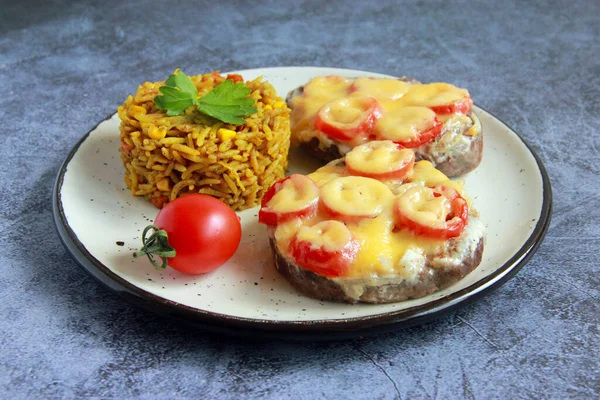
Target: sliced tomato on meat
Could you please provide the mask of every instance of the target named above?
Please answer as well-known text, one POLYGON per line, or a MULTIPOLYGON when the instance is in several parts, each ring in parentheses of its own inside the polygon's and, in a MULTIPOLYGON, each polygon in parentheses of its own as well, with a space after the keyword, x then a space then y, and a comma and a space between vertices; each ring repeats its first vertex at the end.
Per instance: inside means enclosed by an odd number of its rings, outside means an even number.
POLYGON ((355 223, 366 218, 375 218, 381 213, 385 204, 393 195, 389 188, 381 182, 370 178, 355 176, 350 176, 333 179, 321 187, 320 196, 320 202, 324 211, 332 218, 348 223, 355 223))
POLYGON ((374 128, 378 139, 385 140, 390 140, 405 148, 415 148, 430 142, 440 135, 443 127, 443 122, 439 121, 435 113, 431 109, 424 107, 397 107, 386 112, 376 123, 374 128))
POLYGON ((395 198, 394 209, 397 229, 408 229, 416 235, 437 239, 444 240, 456 237, 461 234, 468 222, 468 206, 466 200, 453 188, 439 185, 434 187, 415 186, 395 198))
POLYGON ((291 240, 288 250, 296 264, 300 267, 328 277, 342 276, 346 274, 355 258, 359 248, 359 243, 353 236, 352 232, 342 223, 338 221, 326 220, 311 226, 302 226, 291 240))
POLYGON ((349 90, 351 93, 358 92, 364 93, 365 95, 374 97, 379 100, 396 100, 402 97, 408 90, 411 84, 398 79, 384 78, 377 78, 367 77, 365 78, 358 78, 354 80, 349 90))
POLYGON ((315 117, 314 124, 315 129, 324 133, 332 138, 340 140, 351 140, 358 136, 367 136, 371 134, 374 123, 382 116, 382 108, 375 98, 371 97, 357 96, 349 96, 343 98, 331 101, 322 106, 315 117))
POLYGON ((430 108, 439 115, 456 114, 466 114, 471 111, 473 104, 473 100, 469 97, 463 99, 453 103, 435 106, 431 106, 430 108))
POLYGON ((350 175, 367 177, 383 181, 388 180, 404 180, 412 170, 415 162, 415 155, 413 150, 407 149, 401 149, 398 145, 391 141, 374 141, 363 144, 353 148, 345 157, 345 161, 347 170, 350 175))
POLYGON ((318 208, 319 188, 313 180, 306 176, 298 174, 294 174, 277 182, 271 186, 264 196, 261 202, 261 208, 259 212, 259 222, 271 226, 275 226, 280 223, 288 221, 295 218, 309 218, 313 216, 317 213, 318 208))
POLYGON ((416 84, 411 86, 406 94, 401 99, 402 104, 406 106, 419 106, 428 107, 439 115, 454 114, 466 114, 472 109, 473 102, 468 91, 447 83, 431 83, 427 84, 416 84))

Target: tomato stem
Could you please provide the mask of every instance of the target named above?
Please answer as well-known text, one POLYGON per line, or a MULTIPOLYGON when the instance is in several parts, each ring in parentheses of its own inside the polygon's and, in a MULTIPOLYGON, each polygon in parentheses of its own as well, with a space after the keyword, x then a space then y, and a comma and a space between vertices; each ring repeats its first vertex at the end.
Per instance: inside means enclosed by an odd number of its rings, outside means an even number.
POLYGON ((149 225, 144 230, 142 234, 142 241, 143 247, 132 255, 136 258, 146 255, 154 267, 158 270, 164 270, 167 266, 167 258, 175 257, 176 253, 175 249, 169 244, 167 232, 153 225, 149 225), (152 256, 159 256, 162 260, 162 264, 157 263, 152 256), (145 237, 150 229, 155 231, 147 238, 145 237))

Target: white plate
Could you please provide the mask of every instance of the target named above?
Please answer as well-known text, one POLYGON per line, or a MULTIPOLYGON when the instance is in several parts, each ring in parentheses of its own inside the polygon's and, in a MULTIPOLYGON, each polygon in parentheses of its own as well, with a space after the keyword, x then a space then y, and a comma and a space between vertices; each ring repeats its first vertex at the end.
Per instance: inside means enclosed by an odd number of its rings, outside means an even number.
MULTIPOLYGON (((551 189, 547 175, 539 159, 517 134, 489 113, 475 106, 474 110, 482 122, 485 137, 483 161, 475 171, 465 176, 466 186, 488 229, 482 264, 457 284, 423 298, 385 305, 352 305, 321 302, 301 296, 275 271, 267 240, 266 229, 256 221, 257 209, 242 211, 243 237, 237 253, 228 263, 214 272, 203 276, 187 276, 171 269, 156 271, 145 258, 134 259, 131 254, 141 246, 140 232, 156 217, 157 211, 146 199, 132 197, 123 180, 123 168, 119 154, 119 121, 116 114, 101 123, 86 135, 71 151, 58 174, 54 196, 54 216, 61 239, 76 260, 99 280, 137 304, 153 311, 185 320, 207 328, 239 332, 307 337, 322 334, 326 337, 362 334, 370 331, 385 330, 422 322, 454 309, 475 296, 504 282, 516 272, 535 251, 549 224, 551 209, 551 189)), ((280 97, 318 75, 383 76, 363 71, 304 67, 285 67, 238 71, 246 80, 261 76, 273 84, 280 97)), ((290 156, 291 172, 309 173, 321 164, 294 151, 290 156)))

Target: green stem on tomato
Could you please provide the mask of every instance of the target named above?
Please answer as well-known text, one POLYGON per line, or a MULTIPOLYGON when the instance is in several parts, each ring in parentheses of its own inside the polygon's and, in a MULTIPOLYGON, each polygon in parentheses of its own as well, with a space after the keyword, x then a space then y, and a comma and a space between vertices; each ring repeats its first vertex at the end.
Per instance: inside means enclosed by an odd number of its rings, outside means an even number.
POLYGON ((154 267, 158 270, 164 270, 167 266, 167 258, 175 257, 176 253, 175 249, 169 244, 167 232, 153 225, 149 225, 144 230, 142 234, 142 240, 143 246, 140 251, 134 253, 133 256, 136 258, 146 255, 154 267), (162 264, 158 264, 154 259, 153 256, 159 256, 162 260, 162 264), (147 232, 151 229, 155 231, 146 239, 147 232))

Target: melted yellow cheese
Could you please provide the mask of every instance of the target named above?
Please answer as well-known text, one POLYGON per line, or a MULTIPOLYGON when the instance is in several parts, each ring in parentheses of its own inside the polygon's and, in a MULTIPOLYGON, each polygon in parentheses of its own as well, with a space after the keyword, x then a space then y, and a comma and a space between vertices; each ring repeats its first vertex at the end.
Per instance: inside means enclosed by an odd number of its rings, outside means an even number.
MULTIPOLYGON (((438 106, 453 103, 469 96, 468 91, 446 83, 414 84, 388 78, 357 78, 353 79, 336 76, 322 76, 313 79, 305 86, 302 94, 295 96, 290 100, 292 141, 294 145, 309 141, 313 138, 317 138, 323 148, 341 143, 352 148, 368 141, 369 137, 357 137, 346 141, 334 140, 314 128, 314 121, 317 114, 323 106, 335 100, 357 96, 373 97, 378 101, 383 111, 376 130, 377 139, 403 140, 431 126, 432 119, 425 115, 431 116, 432 110, 428 113, 427 107, 438 106), (409 110, 401 111, 405 107, 416 107, 409 110), (403 113, 399 117, 396 113, 403 113)), ((345 113, 335 110, 344 120, 351 120, 357 115, 356 110, 345 113)), ((437 115, 440 121, 444 123, 452 119, 456 114, 437 115)), ((477 130, 468 131, 468 135, 477 135, 477 130)))
POLYGON ((322 247, 325 250, 329 252, 335 252, 344 248, 352 238, 352 233, 343 223, 335 220, 326 220, 317 223, 311 226, 303 226, 298 229, 297 234, 297 240, 311 242, 311 247, 318 248, 322 247))
POLYGON ((426 186, 430 186, 443 185, 451 187, 457 190, 461 196, 467 201, 469 207, 471 207, 471 199, 467 194, 463 186, 463 180, 451 180, 443 173, 435 168, 431 162, 424 160, 415 163, 412 175, 410 179, 411 182, 419 182, 426 186))
POLYGON ((353 82, 353 79, 332 75, 328 76, 320 76, 313 79, 306 85, 304 87, 303 93, 308 96, 318 98, 328 98, 333 99, 343 97, 346 95, 353 82))
MULTIPOLYGON (((461 182, 450 181, 444 174, 437 170, 427 161, 418 161, 415 165, 410 184, 397 183, 388 185, 386 195, 382 195, 378 200, 380 208, 378 216, 371 218, 364 218, 354 222, 346 222, 346 226, 360 245, 357 255, 346 277, 369 278, 393 275, 411 279, 417 272, 412 264, 409 265, 411 258, 438 254, 444 246, 445 241, 414 235, 406 229, 395 230, 394 208, 395 196, 413 188, 441 184, 454 187, 463 195, 461 182)), ((275 237, 279 248, 290 257, 288 245, 293 236, 304 226, 311 227, 323 221, 332 219, 322 208, 316 216, 308 220, 295 220, 276 226, 275 237)), ((338 160, 327 165, 308 175, 322 188, 340 178, 348 182, 348 176, 346 169, 338 160)), ((438 204, 428 204, 423 211, 441 215, 449 210, 441 199, 438 204)), ((352 213, 354 198, 347 200, 344 211, 352 213)), ((384 185, 378 181, 367 178, 359 178, 372 181, 384 185)), ((321 190, 321 199, 324 191, 321 190)))
MULTIPOLYGON (((307 141, 296 136, 304 133, 314 131, 313 124, 315 116, 322 106, 334 100, 342 98, 346 96, 352 83, 351 79, 334 76, 323 76, 312 79, 304 88, 303 94, 292 98, 290 104, 292 109, 291 118, 291 130, 299 134, 292 137, 293 140, 298 139, 307 141)), ((315 134, 311 134, 308 139, 309 140, 315 134)))
POLYGON ((382 211, 383 206, 393 195, 388 186, 379 181, 369 178, 353 176, 335 178, 322 186, 320 192, 321 201, 330 209, 338 213, 348 216, 373 216, 378 214, 382 211))
POLYGON ((423 186, 416 186, 409 189, 401 195, 396 198, 396 205, 404 215, 413 221, 416 221, 424 225, 441 228, 445 222, 447 216, 451 211, 451 204, 449 199, 444 196, 435 197, 432 190, 423 186))
POLYGON ((311 226, 310 219, 309 221, 298 219, 294 219, 278 224, 274 232, 274 238, 277 243, 278 247, 284 251, 282 252, 287 252, 289 244, 292 238, 300 228, 305 225, 307 226, 311 226))
POLYGON ((430 109, 425 107, 400 107, 391 112, 385 113, 377 121, 375 125, 375 130, 380 137, 398 142, 415 137, 418 133, 426 131, 432 128, 437 114, 430 109))
MULTIPOLYGON (((384 203, 383 212, 375 218, 365 218, 356 223, 346 223, 347 227, 359 244, 359 249, 357 255, 346 277, 368 277, 394 275, 403 276, 408 279, 413 271, 401 262, 407 250, 417 248, 430 254, 438 253, 443 246, 444 241, 415 236, 407 230, 394 231, 393 212, 394 197, 392 196, 384 203)), ((275 239, 280 249, 291 258, 288 246, 294 235, 305 227, 311 227, 321 222, 330 220, 329 216, 322 211, 316 216, 306 221, 294 220, 278 225, 275 231, 275 239)), ((322 239, 313 237, 316 241, 315 246, 323 245, 322 239)), ((303 238, 310 239, 310 233, 303 232, 303 238)), ((339 240, 335 246, 341 246, 339 240)), ((331 246, 335 247, 332 241, 331 246)))
POLYGON ((347 171, 344 165, 339 163, 338 160, 336 160, 322 167, 310 174, 308 176, 320 187, 333 179, 344 176, 347 176, 347 171))
POLYGON ((268 208, 275 212, 281 213, 297 211, 307 206, 319 196, 319 189, 308 179, 301 175, 295 175, 284 181, 281 188, 277 192, 269 201, 267 204, 268 208))
POLYGON ((407 230, 394 231, 393 198, 384 208, 384 212, 374 219, 366 219, 355 225, 348 226, 360 243, 360 247, 349 276, 382 276, 395 274, 402 275, 406 272, 406 266, 400 263, 406 251, 411 248, 419 247, 432 254, 438 252, 441 248, 443 241, 416 236, 407 230))
POLYGON ((419 106, 430 107, 451 104, 461 100, 469 96, 469 92, 467 90, 459 88, 453 85, 445 83, 430 83, 428 84, 416 84, 411 86, 406 94, 399 101, 399 103, 405 106, 419 106))
POLYGON ((404 167, 414 158, 412 149, 400 149, 391 141, 374 141, 356 147, 344 156, 347 164, 354 170, 370 174, 380 174, 398 170, 404 167))

